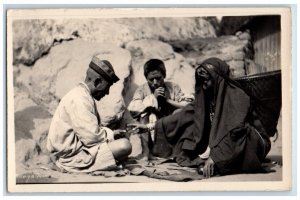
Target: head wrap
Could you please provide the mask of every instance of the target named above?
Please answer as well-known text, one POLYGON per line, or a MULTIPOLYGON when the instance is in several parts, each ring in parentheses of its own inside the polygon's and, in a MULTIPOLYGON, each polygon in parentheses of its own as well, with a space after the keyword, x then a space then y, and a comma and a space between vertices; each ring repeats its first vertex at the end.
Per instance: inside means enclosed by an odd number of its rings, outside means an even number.
POLYGON ((218 58, 212 57, 207 59, 203 62, 202 63, 199 67, 204 67, 210 74, 213 71, 218 74, 218 75, 227 78, 225 79, 229 78, 229 75, 230 71, 229 67, 226 62, 218 58))
POLYGON ((214 82, 214 83, 213 93, 216 99, 218 92, 218 91, 220 87, 220 82, 225 81, 227 85, 234 87, 238 87, 241 88, 240 84, 234 80, 230 78, 230 68, 228 64, 224 61, 218 58, 214 57, 205 60, 198 66, 195 72, 196 82, 196 87, 195 85, 196 92, 198 91, 200 87, 202 87, 199 77, 198 70, 199 68, 203 68, 209 73, 212 78, 214 82))
POLYGON ((147 61, 144 65, 144 74, 146 78, 148 74, 148 73, 152 71, 157 70, 161 71, 161 72, 165 78, 166 76, 166 71, 165 66, 162 60, 158 59, 151 59, 147 61))
POLYGON ((101 60, 99 57, 99 55, 97 55, 93 57, 91 63, 90 61, 89 67, 99 74, 100 75, 106 80, 111 83, 116 83, 119 79, 116 75, 112 66, 110 62, 106 60, 101 60))

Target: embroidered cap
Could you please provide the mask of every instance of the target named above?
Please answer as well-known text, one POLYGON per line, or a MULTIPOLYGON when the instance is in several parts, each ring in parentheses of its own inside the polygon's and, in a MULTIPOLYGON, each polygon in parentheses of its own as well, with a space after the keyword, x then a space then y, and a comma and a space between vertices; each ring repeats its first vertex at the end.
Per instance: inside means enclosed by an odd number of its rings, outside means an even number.
POLYGON ((91 68, 99 74, 108 81, 112 83, 115 83, 120 80, 119 79, 116 75, 112 66, 110 62, 106 60, 102 60, 96 55, 97 56, 93 56, 92 60, 89 65, 90 69, 91 68))

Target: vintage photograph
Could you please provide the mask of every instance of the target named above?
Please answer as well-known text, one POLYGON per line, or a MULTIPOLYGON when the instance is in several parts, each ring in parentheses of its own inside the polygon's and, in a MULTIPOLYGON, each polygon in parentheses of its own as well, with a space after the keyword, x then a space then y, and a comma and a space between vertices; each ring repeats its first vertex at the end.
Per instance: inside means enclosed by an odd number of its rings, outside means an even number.
POLYGON ((8 188, 9 192, 53 192, 152 191, 286 191, 291 189, 291 19, 289 8, 222 8, 215 9, 193 8, 133 8, 121 9, 48 9, 7 10, 7 76, 8 130, 7 134, 8 188))

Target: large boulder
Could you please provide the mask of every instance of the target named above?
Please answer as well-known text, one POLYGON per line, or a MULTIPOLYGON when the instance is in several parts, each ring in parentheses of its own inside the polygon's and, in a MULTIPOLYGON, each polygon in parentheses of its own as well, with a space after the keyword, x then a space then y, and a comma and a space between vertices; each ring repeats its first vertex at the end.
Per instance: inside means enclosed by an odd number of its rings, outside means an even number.
POLYGON ((64 95, 81 81, 83 81, 85 76, 86 71, 93 55, 97 54, 101 54, 101 57, 110 61, 114 67, 116 73, 120 79, 118 82, 111 87, 109 96, 104 97, 101 101, 97 102, 97 105, 103 125, 111 125, 117 123, 122 117, 125 107, 122 95, 124 87, 124 80, 130 75, 130 67, 131 57, 128 51, 110 44, 91 43, 77 38, 76 40, 65 42, 52 48, 49 53, 37 61, 32 68, 20 67, 20 74, 15 81, 22 84, 27 88, 32 99, 51 113, 53 114, 60 100, 64 95))
POLYGON ((117 18, 87 19, 37 19, 15 20, 13 23, 13 61, 15 66, 22 63, 28 66, 32 65, 42 56, 48 53, 52 47, 61 42, 67 40, 71 40, 79 37, 88 41, 102 43, 108 41, 117 46, 122 46, 130 41, 142 39, 155 39, 165 41, 184 39, 198 38, 215 37, 216 33, 214 26, 206 18, 196 17, 189 17, 185 18, 117 18))

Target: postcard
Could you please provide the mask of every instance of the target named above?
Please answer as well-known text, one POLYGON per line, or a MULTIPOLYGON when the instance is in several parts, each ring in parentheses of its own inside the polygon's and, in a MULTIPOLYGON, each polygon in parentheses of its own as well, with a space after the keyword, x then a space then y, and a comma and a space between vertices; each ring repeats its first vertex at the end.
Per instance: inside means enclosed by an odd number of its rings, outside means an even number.
POLYGON ((196 191, 289 191, 292 186, 292 135, 291 120, 292 26, 291 9, 287 7, 251 7, 247 8, 102 8, 80 9, 8 9, 7 14, 7 173, 9 192, 81 192, 196 191))

